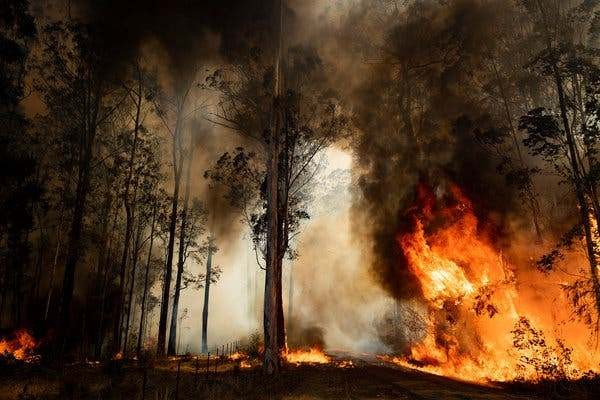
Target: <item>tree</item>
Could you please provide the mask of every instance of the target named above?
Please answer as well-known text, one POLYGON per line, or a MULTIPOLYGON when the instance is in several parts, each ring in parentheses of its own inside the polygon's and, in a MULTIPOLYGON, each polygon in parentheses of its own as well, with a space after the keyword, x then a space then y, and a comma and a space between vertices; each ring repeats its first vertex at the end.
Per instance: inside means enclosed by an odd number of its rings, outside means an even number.
POLYGON ((205 354, 208 353, 208 322, 209 310, 210 288, 211 284, 217 282, 220 276, 220 269, 212 265, 212 256, 217 251, 217 247, 215 245, 213 236, 209 236, 207 243, 207 254, 206 267, 204 279, 204 297, 202 317, 201 338, 201 352, 205 354))
POLYGON ((226 197, 232 205, 241 210, 244 221, 250 225, 256 250, 264 261, 266 276, 264 317, 266 345, 264 369, 268 373, 276 373, 279 367, 279 356, 285 349, 285 330, 282 300, 282 276, 283 260, 286 254, 293 257, 294 253, 289 244, 299 230, 300 222, 309 217, 304 208, 308 199, 309 184, 321 164, 319 156, 323 150, 337 140, 341 140, 349 133, 349 120, 335 92, 324 85, 323 64, 315 50, 309 47, 295 46, 286 50, 287 63, 283 63, 283 49, 277 50, 275 67, 254 52, 241 62, 226 70, 218 70, 207 79, 206 87, 218 91, 222 97, 212 121, 237 131, 254 142, 250 149, 237 148, 234 154, 225 153, 205 176, 227 187, 226 197), (264 118, 261 109, 272 109, 271 119, 264 118), (281 86, 284 74, 286 81, 285 89, 281 86))
MULTIPOLYGON (((132 115, 130 116, 133 126, 125 131, 124 145, 128 148, 128 159, 125 167, 126 173, 122 198, 126 218, 125 222, 124 243, 121 255, 119 281, 119 299, 117 305, 117 317, 114 322, 113 344, 116 352, 121 350, 121 331, 122 325, 121 320, 123 308, 125 288, 125 276, 135 220, 135 213, 138 191, 138 176, 133 169, 137 167, 138 150, 140 143, 140 135, 146 132, 144 123, 157 90, 155 79, 141 66, 141 60, 137 59, 132 66, 132 81, 125 84, 129 99, 132 104, 132 115)), ((135 279, 135 272, 131 274, 135 279)))
POLYGON ((187 118, 186 107, 195 76, 194 74, 176 90, 173 98, 163 95, 161 104, 157 104, 157 113, 171 137, 171 153, 173 173, 173 191, 171 209, 169 220, 169 231, 166 262, 160 314, 157 347, 157 355, 161 356, 165 354, 167 323, 174 251, 179 203, 179 194, 184 161, 183 148, 183 135, 184 125, 187 118))
MULTIPOLYGON (((569 26, 573 15, 581 12, 585 15, 596 7, 593 3, 566 10, 538 0, 524 3, 532 17, 532 23, 539 31, 543 48, 530 65, 540 76, 545 77, 550 88, 551 100, 547 106, 533 109, 520 119, 520 127, 528 134, 524 142, 532 155, 541 157, 563 180, 571 185, 576 201, 590 268, 590 289, 587 293, 596 308, 596 330, 600 321, 600 278, 598 274, 598 254, 597 243, 600 205, 597 194, 598 180, 598 169, 595 157, 598 143, 598 129, 595 117, 598 113, 598 94, 600 90, 600 73, 597 56, 582 42, 577 40, 576 30, 569 26)), ((555 251, 538 264, 547 270, 551 268, 558 255, 555 251)), ((590 14, 581 20, 588 33, 593 25, 589 19, 590 14)), ((570 230, 569 235, 578 230, 570 230)))
POLYGON ((74 23, 54 23, 45 28, 42 38, 42 58, 37 70, 42 96, 48 112, 71 145, 73 152, 75 183, 74 198, 70 225, 67 238, 67 252, 65 264, 61 302, 61 317, 57 328, 60 333, 59 354, 63 353, 70 324, 71 303, 73 296, 76 270, 81 256, 82 236, 86 205, 92 177, 92 163, 94 159, 97 135, 123 101, 125 96, 107 96, 111 89, 109 60, 100 40, 88 26, 74 23))
POLYGON ((188 215, 189 211, 189 205, 191 172, 193 161, 193 155, 195 148, 195 138, 192 132, 190 132, 190 142, 188 147, 186 181, 186 186, 184 198, 184 206, 180 218, 179 243, 177 271, 170 329, 168 348, 168 355, 176 354, 177 347, 176 343, 177 333, 177 320, 180 295, 182 288, 182 280, 184 272, 184 264, 187 257, 192 251, 198 261, 202 258, 202 250, 193 248, 197 246, 196 238, 202 234, 205 228, 207 218, 205 209, 201 203, 194 202, 191 215, 188 215))
POLYGON ((25 116, 20 106, 27 93, 26 81, 31 43, 38 36, 33 17, 28 13, 29 3, 25 0, 4 1, 0 7, 0 154, 2 173, 0 180, 3 189, 0 195, 0 257, 2 264, 0 271, 0 325, 17 326, 21 324, 22 301, 25 297, 22 291, 25 269, 28 264, 29 247, 28 236, 33 227, 34 219, 33 210, 42 206, 43 188, 38 178, 39 164, 35 150, 37 145, 30 133, 30 122, 25 116), (10 295, 11 299, 10 312, 4 312, 10 295))

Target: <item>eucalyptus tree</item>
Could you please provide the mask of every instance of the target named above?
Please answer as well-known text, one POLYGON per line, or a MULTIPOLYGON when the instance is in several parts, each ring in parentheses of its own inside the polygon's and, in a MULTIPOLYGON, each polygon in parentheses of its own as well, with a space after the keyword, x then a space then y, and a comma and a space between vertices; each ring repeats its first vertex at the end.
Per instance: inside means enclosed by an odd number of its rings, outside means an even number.
POLYGON ((281 74, 285 75, 286 85, 280 96, 273 92, 273 67, 269 62, 253 53, 238 63, 216 72, 207 79, 206 87, 220 93, 221 99, 210 120, 242 134, 250 143, 247 148, 239 147, 232 152, 225 153, 205 176, 227 188, 226 197, 232 205, 238 208, 253 234, 253 242, 259 265, 267 271, 267 283, 265 291, 265 342, 275 340, 275 349, 265 353, 265 370, 270 373, 278 370, 280 354, 285 350, 285 328, 282 301, 282 272, 283 260, 286 255, 293 257, 294 252, 290 244, 294 236, 298 234, 302 220, 309 218, 306 208, 312 179, 322 164, 321 156, 324 149, 333 143, 346 137, 350 131, 350 121, 339 97, 327 84, 324 76, 325 66, 313 47, 294 46, 286 49, 281 68, 281 74), (260 110, 269 108, 273 98, 277 98, 276 113, 281 113, 281 120, 274 125, 280 126, 277 135, 272 138, 273 121, 260 110), (276 200, 270 192, 270 180, 274 169, 276 177, 276 200), (276 151, 276 167, 270 166, 273 158, 272 151, 276 151), (275 235, 276 242, 274 247, 269 244, 271 235, 275 235), (276 333, 271 330, 271 323, 276 324, 276 333), (274 219, 269 210, 274 210, 276 214, 274 219), (276 249, 274 260, 269 259, 276 249), (275 150, 271 147, 276 140, 275 150))

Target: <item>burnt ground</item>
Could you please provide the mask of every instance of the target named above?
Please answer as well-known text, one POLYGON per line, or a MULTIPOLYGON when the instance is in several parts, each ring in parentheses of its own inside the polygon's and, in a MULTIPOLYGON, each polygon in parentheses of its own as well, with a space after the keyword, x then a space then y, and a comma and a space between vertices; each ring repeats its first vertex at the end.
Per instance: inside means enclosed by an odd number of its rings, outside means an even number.
POLYGON ((136 400, 209 399, 267 399, 290 400, 343 399, 413 399, 417 400, 516 399, 600 399, 600 386, 592 382, 545 385, 507 385, 481 386, 400 368, 373 361, 355 360, 351 368, 341 368, 339 364, 287 366, 278 380, 267 378, 262 375, 259 365, 248 369, 240 369, 237 363, 224 362, 206 372, 204 360, 185 360, 180 363, 179 380, 177 376, 178 361, 166 361, 145 367, 134 362, 112 362, 105 364, 75 364, 60 370, 40 366, 16 364, 3 366, 0 370, 0 400, 9 399, 31 400, 52 399, 136 400))

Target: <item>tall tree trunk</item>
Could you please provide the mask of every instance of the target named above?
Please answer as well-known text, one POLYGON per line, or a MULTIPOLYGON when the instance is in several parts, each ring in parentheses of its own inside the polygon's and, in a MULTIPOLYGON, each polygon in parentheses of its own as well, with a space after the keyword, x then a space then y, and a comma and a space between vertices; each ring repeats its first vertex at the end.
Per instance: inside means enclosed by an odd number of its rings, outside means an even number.
POLYGON ((142 298, 140 309, 140 322, 138 332, 138 337, 136 349, 136 354, 138 359, 140 358, 144 332, 145 307, 148 291, 148 285, 149 273, 152 255, 154 241, 155 227, 156 217, 157 211, 157 207, 155 204, 153 211, 150 235, 150 240, 147 259, 145 268, 144 285, 143 293, 142 298))
POLYGON ((157 354, 159 357, 165 354, 166 335, 168 311, 170 292, 170 283, 172 275, 172 268, 174 252, 179 195, 183 158, 181 154, 180 122, 181 114, 183 110, 183 104, 180 104, 177 114, 177 119, 172 146, 172 153, 174 173, 174 185, 169 227, 169 238, 167 248, 167 255, 161 304, 159 322, 157 346, 157 354))
POLYGON ((276 0, 275 15, 275 61, 274 66, 275 72, 272 117, 267 147, 267 238, 264 307, 263 313, 264 337, 265 346, 263 364, 263 371, 267 374, 278 374, 280 367, 280 354, 278 334, 279 326, 279 319, 278 290, 281 286, 278 280, 279 250, 278 194, 279 188, 279 155, 280 149, 279 142, 280 132, 283 125, 281 104, 282 85, 282 62, 281 58, 282 46, 283 0, 276 0))
POLYGON ((293 318, 293 299, 294 291, 293 268, 290 264, 289 271, 289 280, 288 297, 288 301, 287 324, 287 332, 291 333, 293 328, 292 324, 293 318))
POLYGON ((123 349, 123 353, 127 355, 128 349, 128 342, 129 330, 131 318, 135 285, 135 280, 137 268, 139 251, 139 243, 141 239, 141 235, 143 230, 143 224, 140 222, 138 222, 138 227, 133 251, 132 256, 132 267, 130 280, 129 293, 128 303, 127 308, 127 313, 125 327, 123 349))
POLYGON ((202 335, 201 352, 204 354, 208 353, 207 336, 208 321, 209 309, 209 299, 212 270, 213 237, 211 235, 209 238, 209 243, 208 254, 207 258, 205 279, 204 296, 204 301, 202 317, 202 335))
POLYGON ((58 330, 60 339, 57 341, 59 356, 61 359, 64 353, 67 339, 67 335, 70 330, 70 316, 75 280, 75 274, 77 265, 79 261, 81 248, 81 239, 83 227, 83 220, 85 213, 85 207, 90 185, 91 177, 91 163, 95 141, 96 129, 96 123, 100 104, 100 100, 97 95, 92 117, 85 128, 83 135, 86 137, 82 141, 81 158, 79 162, 79 169, 74 206, 71 225, 68 238, 68 248, 64 272, 63 287, 61 305, 61 315, 59 322, 58 330))
MULTIPOLYGON (((100 297, 99 303, 100 305, 99 317, 98 318, 99 322, 95 350, 95 355, 98 360, 102 356, 102 346, 105 336, 105 318, 106 298, 106 294, 108 287, 111 267, 112 253, 113 248, 112 243, 113 235, 109 234, 107 243, 107 247, 106 253, 103 259, 103 276, 100 297)), ((114 215, 112 224, 113 230, 116 225, 118 214, 117 209, 113 210, 114 215)))
POLYGON ((187 226, 187 217, 189 205, 190 190, 191 170, 193 161, 194 149, 194 135, 190 131, 190 138, 185 185, 184 203, 181 218, 179 243, 177 271, 174 296, 171 317, 171 321, 168 345, 168 355, 175 355, 177 352, 177 343, 176 345, 177 333, 178 310, 181 288, 181 282, 184 269, 186 232, 187 226))
POLYGON ((135 118, 134 123, 133 141, 128 164, 128 171, 125 186, 123 201, 126 214, 126 219, 123 250, 121 255, 120 274, 119 288, 117 304, 117 310, 114 328, 114 342, 115 352, 121 348, 121 324, 124 301, 125 277, 134 220, 134 207, 133 203, 129 197, 130 188, 131 188, 134 171, 134 166, 139 138, 141 109, 143 95, 142 88, 143 90, 141 72, 138 65, 138 87, 135 118))

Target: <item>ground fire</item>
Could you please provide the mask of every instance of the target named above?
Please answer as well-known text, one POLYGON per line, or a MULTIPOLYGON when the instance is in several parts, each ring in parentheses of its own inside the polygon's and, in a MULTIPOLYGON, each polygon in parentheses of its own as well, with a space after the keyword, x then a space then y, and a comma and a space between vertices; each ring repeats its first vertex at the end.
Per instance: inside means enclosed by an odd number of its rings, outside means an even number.
POLYGON ((310 347, 309 349, 287 350, 283 353, 283 356, 286 361, 291 364, 327 364, 331 362, 331 360, 321 349, 314 347, 310 347))
MULTIPOLYGON (((413 344, 407 356, 390 358, 393 362, 441 375, 477 382, 520 380, 532 381, 556 378, 578 379, 590 371, 600 371, 598 359, 586 349, 586 345, 578 340, 579 334, 585 335, 586 330, 576 324, 569 325, 561 334, 548 327, 536 311, 530 299, 535 288, 519 281, 527 278, 526 268, 534 268, 531 264, 517 269, 495 248, 490 234, 476 216, 471 202, 456 185, 450 185, 442 194, 423 184, 418 187, 417 199, 406 218, 411 222, 410 228, 398 235, 397 242, 406 258, 408 268, 418 279, 427 311, 425 316, 426 330, 419 341, 413 344), (544 376, 536 362, 536 357, 544 356, 547 362, 556 362, 556 370, 544 376)), ((556 298, 553 307, 558 307, 560 311, 568 310, 570 305, 565 296, 556 298)))
POLYGON ((0 339, 0 357, 11 357, 17 360, 28 362, 34 361, 38 359, 38 357, 35 352, 39 344, 27 330, 18 330, 4 338, 0 339))

